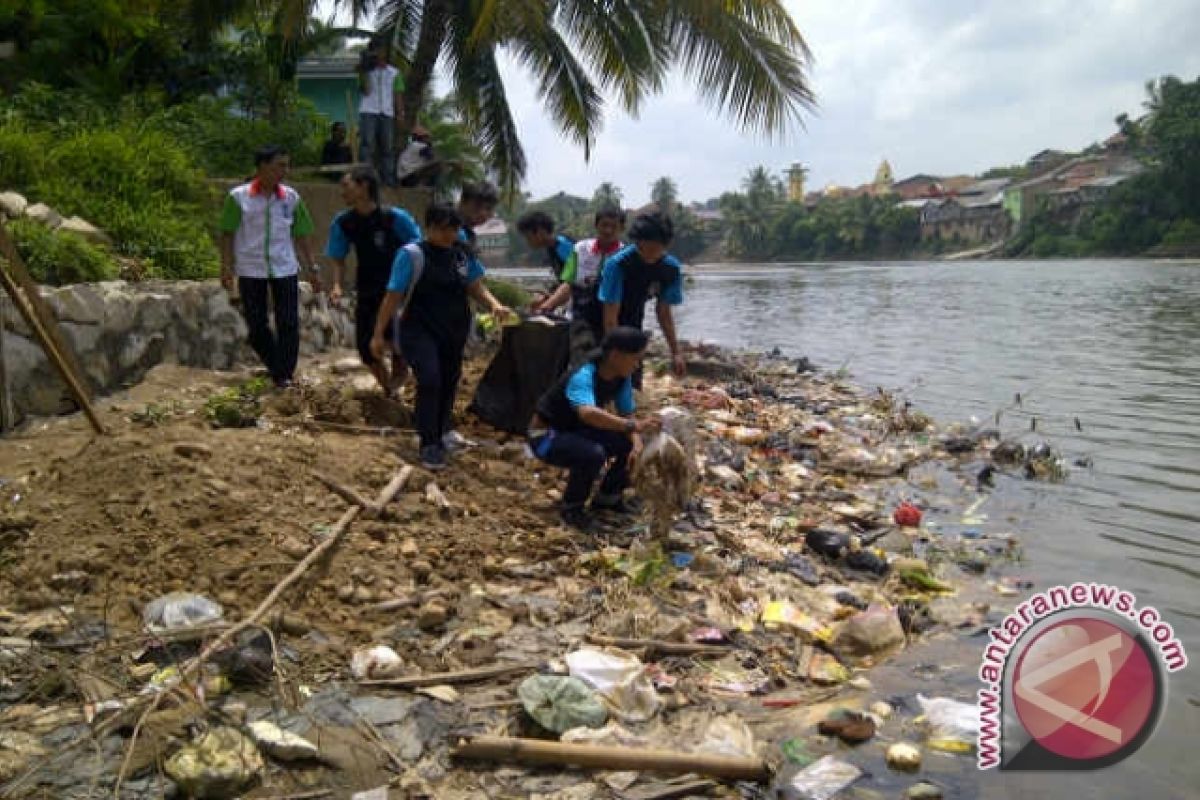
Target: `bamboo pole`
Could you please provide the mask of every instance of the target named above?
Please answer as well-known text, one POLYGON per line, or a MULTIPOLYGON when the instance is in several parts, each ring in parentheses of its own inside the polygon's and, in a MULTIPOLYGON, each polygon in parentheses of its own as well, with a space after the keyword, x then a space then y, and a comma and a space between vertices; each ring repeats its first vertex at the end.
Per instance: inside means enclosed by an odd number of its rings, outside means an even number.
POLYGON ((588 634, 585 639, 590 643, 595 645, 628 649, 641 649, 646 651, 647 655, 654 654, 684 656, 709 655, 717 656, 726 655, 732 652, 731 647, 698 643, 682 643, 648 639, 617 638, 594 634, 588 634))
POLYGON ((98 434, 106 434, 105 429, 90 401, 89 395, 79 378, 70 357, 63 352, 66 345, 48 330, 51 320, 44 325, 42 317, 38 312, 35 299, 22 289, 8 269, 18 273, 26 272, 23 262, 4 225, 0 221, 0 253, 8 263, 8 268, 0 267, 0 281, 53 365, 59 373, 76 403, 80 406, 94 429, 98 434))
POLYGON ((721 756, 701 753, 697 754, 652 749, 563 743, 550 741, 492 736, 479 736, 460 741, 452 754, 458 758, 545 765, 566 765, 605 770, 627 770, 682 774, 693 773, 721 778, 762 782, 769 780, 770 772, 765 762, 757 758, 721 756))

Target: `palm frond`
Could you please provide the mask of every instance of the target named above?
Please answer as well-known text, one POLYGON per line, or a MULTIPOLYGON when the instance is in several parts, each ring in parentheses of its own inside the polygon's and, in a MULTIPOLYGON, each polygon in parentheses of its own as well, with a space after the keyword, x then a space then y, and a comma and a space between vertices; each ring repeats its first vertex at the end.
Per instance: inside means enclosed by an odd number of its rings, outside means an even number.
POLYGON ((467 43, 470 48, 477 49, 488 46, 493 46, 509 37, 516 28, 525 27, 535 27, 545 23, 550 14, 550 4, 543 0, 478 0, 472 28, 467 43))
POLYGON ((423 0, 384 0, 380 5, 375 19, 377 32, 392 44, 394 63, 407 68, 411 64, 420 31, 424 5, 423 0))
POLYGON ((558 4, 556 22, 576 46, 581 56, 591 68, 605 90, 615 91, 624 109, 631 114, 636 114, 645 98, 661 89, 669 63, 669 49, 658 45, 641 8, 644 4, 625 0, 561 0, 558 4))
POLYGON ((527 27, 522 21, 508 43, 522 64, 538 77, 540 93, 547 105, 550 116, 564 134, 583 147, 585 159, 588 159, 603 117, 603 99, 584 67, 576 59, 569 45, 550 24, 548 20, 543 20, 542 24, 535 27, 527 27))
POLYGON ((815 99, 808 81, 807 71, 811 56, 794 25, 778 16, 787 12, 777 0, 729 0, 720 4, 707 0, 658 0, 663 32, 679 67, 698 87, 702 98, 721 111, 729 113, 744 128, 779 134, 793 122, 800 122, 802 112, 813 107, 815 99))

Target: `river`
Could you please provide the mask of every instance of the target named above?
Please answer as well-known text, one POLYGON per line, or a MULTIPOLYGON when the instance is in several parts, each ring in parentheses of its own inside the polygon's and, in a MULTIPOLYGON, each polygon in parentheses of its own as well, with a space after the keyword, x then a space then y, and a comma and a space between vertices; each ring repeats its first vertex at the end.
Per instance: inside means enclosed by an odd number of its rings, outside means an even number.
MULTIPOLYGON (((1019 481, 1017 508, 1004 509, 1025 544, 1025 572, 1041 587, 1083 579, 1118 585, 1162 612, 1194 659, 1200 658, 1200 265, 1139 260, 1017 261, 745 266, 695 274, 678 318, 683 338, 808 357, 824 370, 846 369, 856 383, 898 391, 943 422, 974 418, 999 424, 1007 435, 1046 440, 1072 458, 1090 458, 1091 467, 1075 467, 1061 485, 1019 481)), ((1200 665, 1169 677, 1167 709, 1157 733, 1136 755, 1100 773, 989 773, 958 784, 963 795, 1006 798, 1055 796, 1168 798, 1200 796, 1200 765, 1193 748, 1200 737, 1200 665)), ((952 656, 963 664, 952 680, 960 698, 969 699, 982 646, 974 639, 952 656)))

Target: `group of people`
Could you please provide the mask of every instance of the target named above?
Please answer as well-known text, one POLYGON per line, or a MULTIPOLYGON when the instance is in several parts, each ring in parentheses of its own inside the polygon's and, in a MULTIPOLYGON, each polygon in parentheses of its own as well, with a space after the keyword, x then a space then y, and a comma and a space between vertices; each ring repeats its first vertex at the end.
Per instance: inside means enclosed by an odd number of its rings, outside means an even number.
MULTIPOLYGON (((595 214, 595 236, 575 243, 555 231, 553 219, 539 211, 522 216, 517 227, 532 247, 545 248, 555 282, 527 311, 539 315, 570 309, 571 365, 543 395, 528 426, 528 444, 539 460, 570 470, 561 505, 562 521, 577 529, 592 530, 598 513, 623 513, 631 510, 623 496, 631 467, 642 451, 642 435, 657 425, 653 418, 636 418, 636 390, 641 388, 641 365, 650 338, 643 328, 646 304, 651 298, 677 374, 684 371, 672 310, 683 301, 682 265, 668 250, 674 234, 670 219, 658 213, 637 215, 626 233, 624 211, 606 207, 595 214)), ((356 165, 340 179, 346 209, 332 220, 325 254, 333 264, 329 296, 335 303, 345 295, 346 260, 353 248, 357 259, 355 319, 357 351, 385 394, 394 395, 409 369, 416 381, 414 412, 421 464, 441 470, 464 441, 453 429, 452 414, 472 319, 471 301, 501 319, 515 315, 487 289, 473 231, 493 216, 499 197, 490 183, 463 186, 458 204, 431 204, 420 226, 406 210, 381 204, 379 173, 369 165, 356 165)), ((228 192, 220 220, 223 285, 239 295, 250 343, 278 387, 285 389, 294 382, 299 348, 299 278, 305 272, 320 292, 319 269, 309 241, 315 225, 299 194, 283 182, 290 156, 278 147, 257 151, 255 177, 228 192)))

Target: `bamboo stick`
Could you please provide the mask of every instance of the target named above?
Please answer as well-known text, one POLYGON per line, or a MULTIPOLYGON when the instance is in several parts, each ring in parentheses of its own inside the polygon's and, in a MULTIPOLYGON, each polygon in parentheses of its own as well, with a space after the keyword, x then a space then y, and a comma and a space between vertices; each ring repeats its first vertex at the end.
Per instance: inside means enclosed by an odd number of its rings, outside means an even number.
POLYGON ((357 681, 359 685, 389 686, 396 688, 414 688, 444 684, 467 683, 523 672, 536 670, 540 665, 535 662, 522 663, 496 666, 467 670, 383 679, 357 681))
POLYGON ((714 645, 698 643, 684 643, 647 639, 617 638, 594 634, 587 634, 586 639, 589 643, 601 646, 614 647, 626 649, 643 649, 648 654, 674 655, 681 656, 712 655, 717 656, 726 655, 731 652, 731 648, 727 646, 714 645))
POLYGON ((763 760, 755 758, 722 756, 640 748, 575 744, 495 736, 479 736, 460 741, 452 754, 458 758, 546 765, 566 765, 605 770, 629 770, 668 773, 693 773, 727 779, 766 782, 771 773, 763 760))
MULTIPOLYGON (((36 309, 35 300, 27 295, 5 268, 0 267, 0 281, 46 354, 48 359, 59 373, 73 398, 83 411, 96 432, 104 435, 106 431, 90 401, 90 396, 80 381, 69 357, 61 351, 67 346, 48 330, 49 321, 45 326, 36 309)), ((4 225, 0 221, 0 252, 14 271, 24 270, 24 264, 4 225)))

